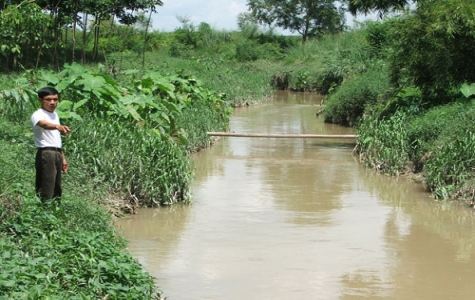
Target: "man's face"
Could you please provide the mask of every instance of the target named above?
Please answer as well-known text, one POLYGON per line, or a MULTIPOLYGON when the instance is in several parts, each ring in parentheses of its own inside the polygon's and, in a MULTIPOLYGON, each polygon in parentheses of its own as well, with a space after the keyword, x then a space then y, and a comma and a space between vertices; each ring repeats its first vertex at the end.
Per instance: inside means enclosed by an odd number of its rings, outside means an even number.
POLYGON ((54 112, 54 111, 58 104, 59 100, 59 96, 57 94, 55 95, 49 95, 39 99, 42 108, 49 112, 54 112))

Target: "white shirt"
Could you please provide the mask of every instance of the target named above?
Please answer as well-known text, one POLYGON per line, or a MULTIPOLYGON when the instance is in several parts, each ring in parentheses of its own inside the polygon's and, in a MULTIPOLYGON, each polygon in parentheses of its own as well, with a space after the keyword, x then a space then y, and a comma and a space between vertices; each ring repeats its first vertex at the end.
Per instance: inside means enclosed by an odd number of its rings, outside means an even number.
POLYGON ((38 124, 39 121, 44 120, 50 123, 60 125, 60 121, 58 116, 56 112, 49 112, 41 108, 32 114, 31 119, 33 130, 35 145, 37 148, 50 147, 62 148, 61 133, 57 130, 48 130, 41 127, 38 124))

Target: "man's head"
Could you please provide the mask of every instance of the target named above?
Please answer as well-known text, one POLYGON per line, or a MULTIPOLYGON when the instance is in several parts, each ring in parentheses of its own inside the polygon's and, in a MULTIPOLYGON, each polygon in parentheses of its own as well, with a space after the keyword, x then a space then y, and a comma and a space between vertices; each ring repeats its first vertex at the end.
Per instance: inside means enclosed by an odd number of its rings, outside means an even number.
POLYGON ((43 109, 49 112, 54 112, 54 111, 58 104, 59 100, 59 92, 54 88, 50 87, 46 87, 41 89, 38 91, 38 99, 40 102, 43 109))

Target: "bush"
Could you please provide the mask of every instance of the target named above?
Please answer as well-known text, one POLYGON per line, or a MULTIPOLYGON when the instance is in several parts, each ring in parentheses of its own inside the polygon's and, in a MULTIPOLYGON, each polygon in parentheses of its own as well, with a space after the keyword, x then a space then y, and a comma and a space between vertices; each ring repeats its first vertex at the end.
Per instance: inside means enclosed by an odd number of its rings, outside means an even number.
POLYGON ((326 122, 334 123, 352 126, 357 124, 365 111, 366 107, 375 105, 381 101, 380 96, 385 93, 390 89, 389 82, 389 78, 385 67, 378 68, 377 66, 367 72, 357 76, 345 80, 337 90, 326 99, 327 103, 323 114, 326 122))
POLYGON ((236 59, 241 62, 255 61, 256 60, 262 57, 261 49, 257 43, 257 42, 250 40, 236 46, 236 59))
POLYGON ((451 1, 439 0, 419 1, 417 9, 414 13, 395 22, 392 31, 391 39, 394 43, 393 47, 394 52, 390 59, 391 63, 392 82, 399 86, 405 86, 408 82, 413 83, 421 89, 427 107, 448 103, 455 100, 452 93, 452 88, 467 82, 475 82, 475 58, 472 54, 475 37, 475 24, 473 20, 473 11, 475 11, 475 2, 470 0, 455 0, 451 1))
POLYGON ((409 120, 407 126, 408 138, 412 145, 410 153, 411 160, 414 164, 416 172, 422 170, 424 163, 428 157, 434 155, 433 151, 442 145, 452 143, 459 138, 467 135, 467 132, 471 132, 475 121, 475 108, 473 104, 467 103, 455 103, 437 107, 425 112, 424 114, 415 116, 409 120))

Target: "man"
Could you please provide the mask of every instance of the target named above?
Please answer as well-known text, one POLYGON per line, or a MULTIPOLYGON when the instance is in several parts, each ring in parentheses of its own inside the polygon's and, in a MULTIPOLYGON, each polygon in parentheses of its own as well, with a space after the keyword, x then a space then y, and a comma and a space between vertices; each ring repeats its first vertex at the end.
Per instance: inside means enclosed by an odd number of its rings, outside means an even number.
POLYGON ((45 87, 38 91, 38 97, 41 107, 31 115, 31 121, 32 124, 35 144, 37 151, 35 162, 36 176, 36 192, 40 199, 44 203, 52 199, 60 199, 62 192, 61 182, 62 180, 62 172, 68 171, 68 165, 62 147, 61 135, 67 136, 70 131, 69 127, 60 124, 60 120, 55 110, 59 102, 59 93, 56 89, 49 87, 45 87))

